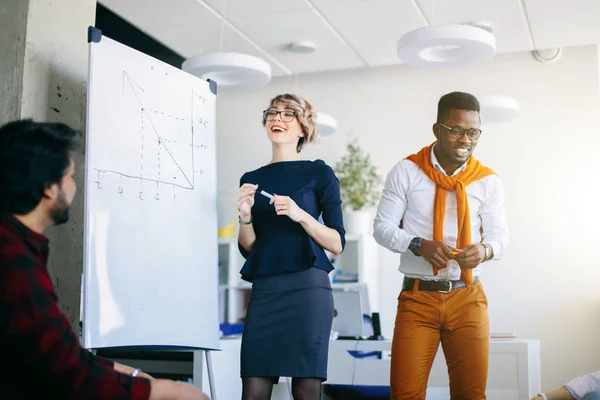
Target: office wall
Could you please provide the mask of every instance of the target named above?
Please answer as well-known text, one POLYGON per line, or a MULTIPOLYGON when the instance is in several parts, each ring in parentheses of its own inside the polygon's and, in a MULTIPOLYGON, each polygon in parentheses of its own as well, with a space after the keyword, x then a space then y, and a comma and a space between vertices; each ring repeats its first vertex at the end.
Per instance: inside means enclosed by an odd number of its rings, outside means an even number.
POLYGON ((25 47, 25 36, 27 21, 28 2, 13 0, 0 3, 0 25, 2 28, 2 35, 0 35, 0 55, 4 55, 0 58, 0 94, 0 124, 16 119, 20 113, 20 102, 15 100, 21 97, 25 47))
MULTIPOLYGON (((598 53, 596 45, 566 49, 557 63, 539 63, 528 53, 501 56, 476 67, 453 70, 427 70, 401 66, 316 74, 292 78, 276 79, 266 87, 255 91, 221 93, 218 102, 218 156, 220 201, 219 210, 221 227, 235 218, 234 196, 241 174, 270 161, 270 145, 261 126, 261 113, 272 96, 281 92, 294 91, 306 97, 320 110, 334 115, 340 123, 339 132, 302 153, 307 159, 321 158, 332 164, 342 156, 347 138, 356 137, 363 148, 370 153, 381 174, 385 175, 398 160, 433 141, 431 129, 439 96, 451 90, 469 91, 477 95, 502 94, 512 96, 521 102, 522 116, 513 122, 497 125, 483 125, 484 132, 475 155, 496 171, 504 182, 512 242, 504 259, 485 266, 482 278, 488 295, 492 332, 515 332, 520 337, 542 339, 542 385, 545 390, 558 386, 579 373, 600 369, 600 345, 596 337, 600 328, 600 260, 597 254, 600 216, 595 186, 600 165, 598 160, 600 112, 598 53)), ((397 297, 402 277, 397 270, 398 257, 381 248, 379 301, 384 334, 391 337, 397 297)))
MULTIPOLYGON (((87 43, 87 27, 94 24, 96 0, 1 0, 0 5, 0 107, 0 124, 19 118, 32 118, 37 121, 62 122, 80 130, 85 131, 87 63, 88 54, 87 43)), ((82 150, 73 155, 77 167, 75 178, 79 188, 72 207, 70 224, 48 230, 47 235, 50 240, 50 255, 48 267, 60 300, 59 305, 74 326, 78 326, 80 310, 80 288, 83 257, 83 206, 84 156, 82 150)))

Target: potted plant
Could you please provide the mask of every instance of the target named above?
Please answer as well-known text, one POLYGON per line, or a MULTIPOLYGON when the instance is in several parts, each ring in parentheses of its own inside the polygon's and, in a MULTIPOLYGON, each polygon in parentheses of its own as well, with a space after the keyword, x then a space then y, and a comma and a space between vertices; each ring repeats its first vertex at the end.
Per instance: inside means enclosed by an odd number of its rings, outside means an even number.
POLYGON ((372 218, 371 214, 367 208, 375 206, 379 199, 379 188, 382 181, 370 159, 370 155, 366 153, 359 147, 356 138, 347 144, 347 154, 340 159, 336 164, 334 170, 340 182, 340 188, 344 211, 344 225, 347 233, 360 235, 368 231, 372 225, 372 218))

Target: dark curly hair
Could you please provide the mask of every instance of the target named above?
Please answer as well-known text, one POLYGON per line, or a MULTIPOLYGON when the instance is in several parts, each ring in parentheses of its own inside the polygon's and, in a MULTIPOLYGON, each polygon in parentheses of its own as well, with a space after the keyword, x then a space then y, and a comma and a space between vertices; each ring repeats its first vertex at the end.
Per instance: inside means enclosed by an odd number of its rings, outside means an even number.
POLYGON ((25 215, 35 209, 41 201, 44 190, 54 184, 59 184, 70 164, 71 160, 70 151, 79 147, 82 141, 82 134, 66 125, 61 123, 37 123, 28 118, 4 124, 0 129, 0 213, 25 215))
POLYGON ((480 112, 480 105, 478 99, 473 95, 468 93, 455 91, 447 94, 441 97, 438 103, 437 122, 443 122, 448 116, 451 109, 463 110, 480 112))

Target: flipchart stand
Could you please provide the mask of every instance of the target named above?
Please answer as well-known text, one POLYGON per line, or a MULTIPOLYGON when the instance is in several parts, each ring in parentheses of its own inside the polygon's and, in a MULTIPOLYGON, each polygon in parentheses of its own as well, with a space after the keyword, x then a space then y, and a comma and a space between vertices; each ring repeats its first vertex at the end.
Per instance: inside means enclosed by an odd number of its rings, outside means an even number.
MULTIPOLYGON (((100 29, 90 26, 88 30, 88 61, 86 124, 86 174, 84 218, 84 251, 82 289, 82 346, 97 354, 108 348, 117 351, 185 352, 185 358, 205 355, 212 400, 217 400, 210 351, 219 349, 218 284, 216 138, 216 105, 217 83, 209 79, 201 79, 103 35, 100 29), (193 318, 178 304, 203 304, 203 312, 193 318), (180 245, 183 237, 189 251, 165 255, 161 249, 180 245), (184 231, 175 236, 161 234, 172 228, 173 223, 187 221, 184 231), (119 318, 104 322, 103 310, 118 305, 119 318), (167 296, 156 296, 155 287, 177 287, 167 296), (180 268, 176 274, 165 274, 162 266, 176 263, 180 268), (142 235, 124 233, 133 225, 142 235), (124 221, 123 215, 127 216, 127 227, 121 230, 118 221, 124 221), (141 264, 148 272, 140 275, 137 269, 141 264), (121 140, 116 154, 113 138, 121 140), (132 276, 137 278, 137 285, 128 285, 132 276), (138 157, 130 157, 132 149, 140 153, 138 157), (200 200, 211 207, 197 207, 200 200), (104 290, 109 290, 111 295, 107 300, 104 290), (128 240, 135 235, 141 240, 128 240), (146 332, 142 338, 137 332, 146 332), (172 306, 164 306, 167 300, 172 306)), ((195 385, 201 387, 202 375, 195 374, 195 385)))
MULTIPOLYGON (((193 351, 194 360, 197 356, 206 358, 206 365, 208 378, 209 382, 210 394, 211 400, 217 400, 216 387, 214 380, 213 368, 212 367, 211 350, 205 349, 201 350, 197 350, 193 351)), ((194 386, 200 389, 202 388, 203 367, 202 362, 193 362, 193 375, 194 379, 193 382, 194 386)), ((97 355, 97 349, 88 349, 92 354, 97 355)))
MULTIPOLYGON (((199 356, 201 357, 206 356, 206 364, 207 372, 209 383, 210 390, 211 400, 217 400, 216 391, 212 366, 212 362, 210 350, 206 349, 206 350, 194 351, 194 357, 199 356)), ((194 385, 199 388, 202 388, 203 366, 203 362, 194 362, 194 368, 193 372, 194 380, 194 385)))

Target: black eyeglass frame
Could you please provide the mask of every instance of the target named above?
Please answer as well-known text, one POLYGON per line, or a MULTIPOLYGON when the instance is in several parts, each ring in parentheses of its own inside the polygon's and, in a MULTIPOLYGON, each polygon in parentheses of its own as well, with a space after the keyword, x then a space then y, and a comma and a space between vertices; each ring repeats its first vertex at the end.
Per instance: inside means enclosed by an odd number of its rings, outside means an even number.
POLYGON ((278 115, 280 116, 281 121, 288 123, 293 121, 297 116, 298 114, 296 111, 292 110, 284 110, 280 111, 272 109, 268 109, 263 111, 263 122, 266 122, 270 112, 275 114, 271 116, 273 118, 268 120, 271 121, 278 115), (294 115, 291 118, 287 116, 286 115, 284 119, 284 113, 290 113, 294 115))
POLYGON ((482 130, 477 128, 465 129, 459 126, 451 127, 448 126, 439 122, 437 123, 448 130, 449 130, 451 136, 455 139, 461 139, 466 133, 470 140, 477 141, 482 134, 482 130))

